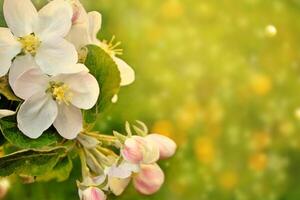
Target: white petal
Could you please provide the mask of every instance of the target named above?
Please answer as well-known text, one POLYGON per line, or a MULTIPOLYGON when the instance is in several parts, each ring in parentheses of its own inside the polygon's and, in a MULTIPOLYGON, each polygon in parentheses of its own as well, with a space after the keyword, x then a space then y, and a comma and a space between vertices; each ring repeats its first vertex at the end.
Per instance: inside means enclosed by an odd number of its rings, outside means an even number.
POLYGON ((59 107, 58 111, 58 115, 54 123, 54 126, 57 130, 60 135, 65 138, 71 140, 71 139, 75 139, 82 129, 82 115, 81 110, 71 105, 68 106, 64 104, 60 104, 59 107))
POLYGON ((12 65, 9 72, 9 82, 11 87, 14 88, 14 84, 17 78, 25 72, 30 69, 34 68, 38 68, 37 63, 36 65, 34 58, 29 54, 25 54, 27 55, 21 56, 16 57, 12 64, 12 65))
POLYGON ((91 40, 89 36, 88 29, 88 24, 80 23, 82 24, 77 24, 73 25, 69 33, 66 37, 66 41, 67 40, 73 44, 77 50, 79 50, 83 47, 89 44, 91 44, 91 40))
POLYGON ((53 0, 40 10, 38 14, 39 17, 36 26, 34 27, 34 31, 35 33, 41 41, 52 39, 61 38, 65 37, 71 28, 73 12, 72 8, 70 4, 63 0, 53 0))
POLYGON ((106 169, 106 174, 109 176, 117 178, 122 178, 122 179, 130 177, 132 173, 136 173, 139 172, 139 164, 135 164, 127 162, 128 161, 124 161, 119 165, 115 164, 110 167, 106 169))
POLYGON ((78 59, 78 55, 76 50, 74 46, 70 43, 63 39, 58 39, 54 40, 50 40, 42 43, 35 57, 36 58, 36 62, 40 67, 44 73, 46 73, 50 75, 56 75, 62 73, 74 73, 74 70, 67 72, 77 63, 78 59))
POLYGON ((122 194, 129 184, 131 179, 131 178, 122 179, 111 177, 109 177, 108 182, 110 189, 113 193, 114 195, 118 196, 122 194))
POLYGON ((13 89, 16 95, 21 98, 26 100, 36 93, 45 93, 46 90, 49 83, 49 77, 42 73, 40 69, 36 68, 34 68, 25 72, 20 76, 18 78, 14 83, 14 85, 13 89))
POLYGON ((116 57, 113 57, 113 59, 116 63, 120 72, 121 80, 121 86, 125 86, 130 84, 134 82, 135 78, 135 73, 134 71, 127 63, 120 59, 116 57))
POLYGON ((78 0, 72 0, 71 3, 73 10, 73 14, 72 21, 73 25, 76 24, 84 23, 88 23, 88 15, 84 7, 80 1, 78 0))
POLYGON ((9 29, 5 28, 0 28, 0 77, 5 75, 8 71, 11 65, 12 61, 12 60, 21 50, 21 45, 12 34, 9 29))
POLYGON ((3 10, 5 19, 8 26, 15 36, 19 37, 28 35, 32 33, 33 31, 33 26, 37 19, 37 11, 36 9, 30 0, 6 0, 4 1, 3 10))
POLYGON ((18 126, 21 131, 27 136, 33 139, 35 139, 42 135, 42 133, 50 127, 53 123, 57 116, 58 111, 56 102, 52 100, 51 96, 49 96, 45 92, 41 93, 37 93, 25 101, 21 106, 18 113, 17 118, 18 126))
POLYGON ((0 119, 6 117, 13 115, 17 112, 9 110, 0 109, 0 119))
POLYGON ((93 44, 98 44, 99 42, 97 35, 101 28, 102 22, 102 16, 99 12, 95 11, 93 11, 88 13, 89 23, 89 32, 91 40, 93 44))
POLYGON ((90 74, 86 72, 82 72, 80 73, 67 75, 59 75, 54 78, 57 80, 59 80, 63 82, 70 87, 70 88, 72 95, 71 103, 75 106, 82 109, 89 109, 93 107, 96 103, 99 96, 100 91, 98 83, 96 79, 90 74))

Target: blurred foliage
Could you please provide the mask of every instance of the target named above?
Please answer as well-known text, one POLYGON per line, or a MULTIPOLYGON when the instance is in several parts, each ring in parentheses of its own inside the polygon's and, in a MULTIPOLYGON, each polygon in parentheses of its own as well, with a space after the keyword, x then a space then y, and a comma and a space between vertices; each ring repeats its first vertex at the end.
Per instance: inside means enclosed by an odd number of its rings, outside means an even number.
MULTIPOLYGON (((113 128, 121 131, 126 120, 133 121, 138 119, 149 123, 152 131, 170 136, 178 143, 179 149, 175 158, 161 163, 166 173, 166 183, 159 193, 149 197, 141 196, 130 187, 119 200, 126 200, 207 200, 300 200, 300 138, 298 134, 300 127, 300 97, 297 92, 300 85, 300 24, 296 21, 300 16, 300 2, 296 0, 243 0, 239 1, 229 0, 125 0, 82 0, 88 10, 99 10, 103 16, 103 27, 98 36, 102 39, 110 39, 114 34, 123 44, 124 53, 123 57, 136 71, 137 79, 133 85, 121 89, 119 100, 113 107, 99 118, 97 128, 109 135, 113 128)), ((78 199, 75 181, 79 176, 78 163, 70 180, 60 183, 53 182, 42 184, 21 185, 14 177, 7 200, 34 200, 41 199, 49 200, 78 199)))

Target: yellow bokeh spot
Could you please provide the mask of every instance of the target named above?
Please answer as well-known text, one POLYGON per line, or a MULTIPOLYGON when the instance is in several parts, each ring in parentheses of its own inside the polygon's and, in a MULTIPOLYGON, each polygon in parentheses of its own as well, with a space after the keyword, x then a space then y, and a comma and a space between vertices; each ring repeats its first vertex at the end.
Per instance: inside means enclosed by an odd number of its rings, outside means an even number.
POLYGON ((257 132, 253 134, 251 138, 251 143, 254 149, 257 150, 262 150, 270 146, 271 142, 271 138, 269 133, 265 132, 257 132))
POLYGON ((40 41, 34 34, 32 34, 19 38, 19 41, 22 45, 22 50, 24 53, 28 53, 34 56, 36 54, 37 50, 40 46, 41 42, 40 41))
POLYGON ((288 137, 292 135, 293 135, 295 127, 294 126, 292 122, 285 120, 279 123, 279 128, 278 126, 279 131, 284 137, 288 137))
POLYGON ((266 169, 268 162, 268 158, 266 154, 264 153, 259 152, 254 154, 249 157, 249 167, 253 170, 259 172, 264 171, 266 169))
POLYGON ((172 19, 177 18, 183 15, 184 13, 184 8, 182 4, 182 3, 177 0, 168 0, 164 2, 161 7, 161 11, 163 16, 164 17, 168 19, 172 19))
POLYGON ((271 78, 265 75, 259 74, 261 75, 256 75, 252 77, 251 84, 251 88, 254 94, 259 95, 257 96, 262 96, 266 95, 271 91, 272 87, 272 83, 271 78))
POLYGON ((268 37, 272 37, 276 36, 277 32, 277 30, 275 26, 273 25, 268 25, 267 27, 266 25, 265 32, 266 36, 268 37))
POLYGON ((174 130, 173 126, 171 122, 167 120, 160 120, 162 121, 157 121, 153 126, 151 132, 156 133, 158 133, 166 136, 172 138, 173 134, 174 134, 174 130))
POLYGON ((209 138, 207 137, 200 137, 196 142, 195 146, 195 150, 198 160, 199 160, 204 164, 205 164, 209 165, 213 163, 215 159, 216 153, 214 142, 209 138))
POLYGON ((195 102, 190 102, 185 105, 177 112, 176 117, 177 124, 181 129, 186 130, 190 128, 194 125, 195 125, 196 121, 201 113, 201 111, 199 105, 195 102))
POLYGON ((222 173, 219 178, 219 183, 222 188, 226 190, 231 190, 235 188, 237 186, 238 182, 238 175, 233 171, 227 171, 223 173, 222 173))

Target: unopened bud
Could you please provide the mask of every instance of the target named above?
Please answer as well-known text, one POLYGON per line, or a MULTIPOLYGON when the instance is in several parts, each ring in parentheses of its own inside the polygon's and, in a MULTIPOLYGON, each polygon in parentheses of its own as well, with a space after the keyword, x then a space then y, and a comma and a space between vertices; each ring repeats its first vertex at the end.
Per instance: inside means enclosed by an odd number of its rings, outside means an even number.
POLYGON ((156 193, 161 187, 164 182, 165 177, 163 172, 160 167, 156 164, 152 164, 150 165, 141 165, 141 171, 135 176, 133 180, 134 186, 136 189, 136 190, 145 195, 150 195, 156 193))
POLYGON ((98 188, 94 187, 90 187, 84 190, 79 189, 79 192, 80 200, 106 200, 106 196, 104 192, 98 188))

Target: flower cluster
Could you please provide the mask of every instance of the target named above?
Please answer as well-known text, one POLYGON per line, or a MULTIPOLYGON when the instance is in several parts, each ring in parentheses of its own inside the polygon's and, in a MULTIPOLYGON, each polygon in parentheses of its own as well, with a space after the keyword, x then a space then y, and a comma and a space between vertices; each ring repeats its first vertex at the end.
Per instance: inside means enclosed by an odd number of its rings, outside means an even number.
POLYGON ((106 193, 111 192, 116 195, 121 195, 132 179, 135 188, 142 194, 149 195, 158 191, 164 182, 164 174, 156 161, 173 156, 176 150, 176 145, 170 138, 157 134, 148 134, 148 130, 145 124, 139 121, 133 126, 126 124, 126 136, 117 132, 112 135, 101 134, 93 129, 97 116, 108 105, 117 101, 117 94, 119 87, 133 83, 135 76, 133 69, 124 61, 117 57, 123 52, 118 47, 121 43, 114 43, 115 36, 109 42, 105 40, 101 41, 96 37, 101 27, 101 14, 97 12, 87 12, 78 0, 54 0, 50 1, 38 11, 30 0, 4 0, 3 10, 7 28, 0 28, 0 96, 4 106, 0 105, 0 126, 3 137, 7 141, 0 141, 0 145, 8 143, 20 150, 10 154, 0 157, 0 176, 7 176, 13 173, 22 176, 28 176, 32 181, 43 179, 45 174, 59 180, 66 179, 65 174, 61 175, 56 169, 63 168, 67 171, 71 170, 68 164, 72 158, 71 154, 75 151, 80 157, 82 165, 82 182, 78 181, 79 195, 82 200, 95 200, 106 199, 106 193), (17 158, 18 162, 11 161, 11 157, 17 158), (132 127, 136 134, 132 133, 132 127))
POLYGON ((101 26, 101 15, 96 12, 87 13, 82 6, 79 1, 52 0, 38 12, 30 0, 26 0, 21 2, 16 0, 6 0, 3 7, 4 15, 8 28, 0 28, 0 45, 4 48, 0 53, 1 60, 0 76, 5 76, 8 72, 10 86, 16 95, 25 101, 20 108, 17 116, 18 126, 21 131, 30 138, 37 138, 53 124, 60 135, 67 139, 75 139, 82 128, 82 119, 80 109, 89 110, 96 104, 99 94, 99 86, 96 79, 89 73, 89 69, 79 61, 82 59, 81 48, 89 44, 94 44, 99 46, 109 53, 117 65, 121 75, 121 85, 126 85, 134 82, 134 72, 125 62, 118 58, 112 46, 99 41, 96 36, 101 26))
POLYGON ((115 137, 111 137, 94 132, 87 132, 79 135, 78 140, 83 148, 81 155, 81 158, 83 166, 82 168, 83 182, 78 182, 79 192, 81 199, 86 199, 101 200, 106 199, 105 191, 109 191, 116 195, 121 195, 131 181, 138 192, 145 195, 150 195, 157 192, 161 188, 165 178, 164 173, 156 162, 161 159, 166 159, 172 157, 175 153, 177 146, 173 140, 165 136, 153 133, 149 134, 146 126, 142 122, 138 121, 136 122, 142 127, 140 128, 134 125, 133 127, 137 135, 133 135, 129 123, 126 124, 127 136, 124 135, 117 132, 113 132, 115 137), (103 143, 107 145, 111 145, 120 150, 119 155, 112 151, 103 147, 103 143))

